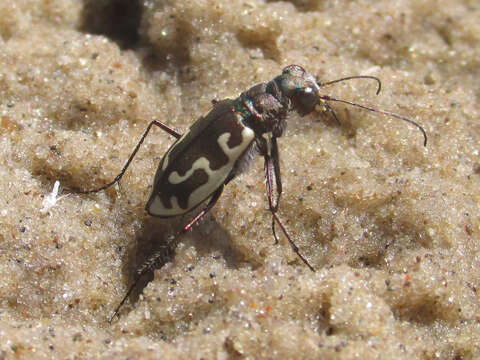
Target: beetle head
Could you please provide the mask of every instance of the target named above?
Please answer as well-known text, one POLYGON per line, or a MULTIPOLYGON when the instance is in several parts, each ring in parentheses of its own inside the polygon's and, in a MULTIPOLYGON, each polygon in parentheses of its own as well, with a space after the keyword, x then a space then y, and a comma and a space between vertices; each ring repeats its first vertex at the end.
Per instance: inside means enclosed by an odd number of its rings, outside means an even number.
POLYGON ((296 110, 301 116, 303 116, 313 111, 315 107, 319 102, 319 86, 313 76, 304 70, 301 66, 295 65, 289 65, 283 69, 282 75, 279 76, 275 79, 280 91, 282 95, 290 100, 292 110, 296 110))
POLYGON ((289 65, 284 68, 282 74, 273 80, 276 85, 278 91, 282 98, 281 102, 288 105, 288 110, 295 110, 302 116, 310 113, 314 110, 316 105, 322 102, 338 122, 335 112, 328 103, 330 101, 340 102, 366 110, 378 113, 405 121, 415 126, 421 131, 424 138, 424 147, 427 143, 427 136, 426 132, 422 126, 413 120, 395 113, 368 106, 355 103, 350 101, 339 99, 326 95, 319 94, 320 87, 352 79, 370 79, 374 80, 378 83, 377 96, 381 88, 381 82, 377 77, 365 75, 344 77, 340 79, 321 83, 317 82, 314 76, 305 71, 301 66, 295 65, 289 65))

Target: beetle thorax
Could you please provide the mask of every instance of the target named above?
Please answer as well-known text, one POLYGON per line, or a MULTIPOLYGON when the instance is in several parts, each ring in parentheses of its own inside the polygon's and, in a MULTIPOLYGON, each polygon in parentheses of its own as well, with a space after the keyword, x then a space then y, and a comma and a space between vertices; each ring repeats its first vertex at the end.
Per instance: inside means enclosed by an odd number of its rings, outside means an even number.
POLYGON ((272 82, 267 83, 259 83, 240 95, 236 102, 236 110, 241 113, 247 126, 251 127, 255 132, 257 136, 267 133, 271 133, 278 137, 283 133, 285 119, 289 110, 289 102, 284 102, 284 99, 276 86, 272 88, 272 82))

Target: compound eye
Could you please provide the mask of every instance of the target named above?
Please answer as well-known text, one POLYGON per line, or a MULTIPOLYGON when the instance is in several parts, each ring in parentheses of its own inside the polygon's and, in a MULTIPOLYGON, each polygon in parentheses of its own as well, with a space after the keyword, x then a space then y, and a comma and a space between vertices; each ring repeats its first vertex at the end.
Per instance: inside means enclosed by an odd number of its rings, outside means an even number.
MULTIPOLYGON (((316 87, 312 86, 307 86, 302 89, 301 88, 301 92, 305 98, 312 99, 316 99, 314 100, 316 101, 318 97, 318 90, 316 87)), ((309 100, 311 101, 313 100, 309 100)))
POLYGON ((313 94, 314 93, 314 89, 311 87, 305 87, 304 90, 305 95, 308 96, 309 94, 313 94))
POLYGON ((319 100, 317 90, 312 87, 306 87, 297 91, 296 96, 292 99, 294 103, 294 106, 299 114, 303 116, 313 111, 319 100))

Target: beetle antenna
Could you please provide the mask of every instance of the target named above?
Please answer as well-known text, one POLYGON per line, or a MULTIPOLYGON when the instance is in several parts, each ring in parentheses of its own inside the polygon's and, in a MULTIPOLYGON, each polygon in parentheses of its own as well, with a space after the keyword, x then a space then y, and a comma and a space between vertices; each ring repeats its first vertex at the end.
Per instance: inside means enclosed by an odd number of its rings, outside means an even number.
POLYGON ((381 83, 380 79, 374 76, 362 75, 358 76, 352 76, 346 77, 331 81, 325 82, 317 82, 318 86, 321 87, 348 80, 355 79, 372 79, 376 81, 378 85, 377 92, 376 90, 376 95, 380 94, 381 88, 381 83))
POLYGON ((422 133, 424 138, 424 142, 423 144, 426 148, 427 142, 427 136, 426 132, 422 126, 413 120, 389 111, 382 110, 375 108, 362 105, 348 101, 334 98, 327 95, 319 95, 320 99, 327 101, 333 101, 345 103, 353 106, 357 107, 374 112, 377 112, 389 116, 400 119, 409 123, 413 125, 419 129, 422 133))

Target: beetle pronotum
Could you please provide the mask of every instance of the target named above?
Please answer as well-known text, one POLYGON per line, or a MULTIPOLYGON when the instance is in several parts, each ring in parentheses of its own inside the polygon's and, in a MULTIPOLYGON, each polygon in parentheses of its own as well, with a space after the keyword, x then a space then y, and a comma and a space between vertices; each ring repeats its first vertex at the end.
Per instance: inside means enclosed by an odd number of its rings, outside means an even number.
MULTIPOLYGON (((93 193, 109 188, 121 179, 153 125, 159 127, 177 139, 161 160, 156 173, 152 191, 145 210, 152 216, 167 218, 182 215, 194 210, 208 198, 207 203, 190 222, 186 224, 177 236, 188 230, 213 207, 221 195, 225 185, 247 169, 250 162, 258 155, 263 156, 264 162, 266 188, 269 210, 272 215, 272 229, 276 242, 275 223, 278 224, 294 251, 310 270, 315 271, 308 261, 300 252, 276 214, 282 192, 279 155, 277 140, 284 132, 287 114, 294 110, 301 116, 311 113, 321 102, 337 121, 339 120, 327 101, 340 102, 400 119, 412 124, 423 133, 425 147, 427 142, 426 131, 415 121, 394 113, 319 94, 320 87, 342 81, 361 78, 373 79, 378 82, 377 95, 381 88, 381 80, 372 76, 352 76, 328 82, 320 83, 299 65, 289 65, 283 69, 283 73, 268 82, 255 85, 235 99, 228 99, 212 103, 213 107, 207 115, 200 118, 182 135, 159 121, 151 121, 121 171, 114 180, 97 189, 76 191, 80 193, 93 193)), ((152 266, 160 255, 155 253, 138 272, 137 277, 114 312, 110 320, 115 316, 136 285, 141 276, 150 270, 152 266)))

